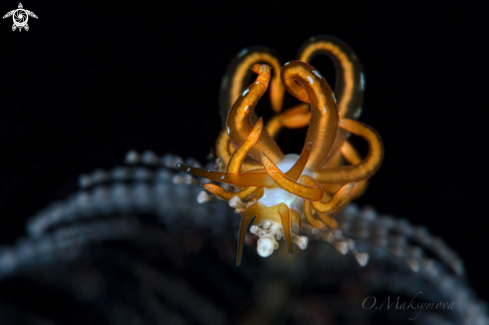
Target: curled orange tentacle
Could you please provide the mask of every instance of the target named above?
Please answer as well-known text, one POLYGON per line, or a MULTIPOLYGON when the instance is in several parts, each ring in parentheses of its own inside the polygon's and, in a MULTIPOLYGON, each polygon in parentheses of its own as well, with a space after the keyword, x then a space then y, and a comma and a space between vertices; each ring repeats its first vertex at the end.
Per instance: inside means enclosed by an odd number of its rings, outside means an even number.
POLYGON ((290 170, 285 173, 286 176, 295 181, 297 181, 302 173, 304 169, 310 155, 312 146, 312 143, 307 143, 304 147, 302 152, 299 158, 290 170))
POLYGON ((255 187, 251 186, 244 189, 240 191, 234 192, 229 192, 214 184, 204 184, 203 186, 206 190, 220 198, 227 201, 231 200, 234 196, 238 196, 242 200, 246 198, 255 192, 258 188, 259 187, 255 187))
POLYGON ((178 164, 177 166, 180 170, 205 178, 218 182, 227 183, 239 187, 257 186, 258 187, 275 187, 276 185, 274 181, 269 177, 267 173, 232 173, 218 172, 196 168, 188 166, 184 164, 178 164))
MULTIPOLYGON (((333 196, 329 201, 325 202, 324 203, 322 199, 320 202, 313 202, 311 203, 313 207, 316 211, 320 213, 327 214, 332 212, 338 208, 343 204, 344 204, 350 193, 355 183, 348 183, 340 188, 333 196)), ((310 186, 313 186, 314 184, 318 184, 315 179, 307 175, 301 175, 301 182, 310 186)))
POLYGON ((321 202, 312 202, 312 205, 314 209, 320 213, 326 214, 330 213, 334 211, 341 206, 341 205, 345 200, 354 186, 354 183, 349 183, 340 188, 340 189, 332 198, 329 202, 325 203, 321 202))
POLYGON ((217 157, 220 157, 225 165, 227 165, 230 159, 231 155, 229 151, 229 146, 230 140, 227 134, 227 131, 225 127, 219 134, 217 139, 216 142, 215 148, 217 157))
POLYGON ((272 66, 274 71, 270 84, 270 98, 271 106, 274 112, 279 112, 282 108, 284 92, 280 78, 280 69, 282 65, 281 60, 276 52, 271 49, 263 47, 252 47, 243 50, 236 56, 228 67, 228 70, 224 76, 221 83, 220 99, 221 113, 225 115, 223 120, 225 121, 229 110, 241 94, 243 90, 247 85, 246 83, 250 74, 250 68, 259 63, 266 64, 272 66))
MULTIPOLYGON (((227 134, 227 130, 225 127, 220 133, 216 142, 216 155, 222 159, 222 164, 226 167, 229 163, 229 161, 234 150, 230 152, 229 148, 232 144, 230 139, 227 134)), ((262 165, 258 162, 248 161, 244 161, 241 166, 241 171, 244 172, 262 167, 262 165)))
MULTIPOLYGON (((330 36, 316 36, 307 40, 298 53, 299 60, 309 63, 316 57, 324 55, 331 59, 335 66, 336 73, 334 92, 338 100, 338 111, 341 118, 357 119, 361 113, 362 109, 365 81, 362 67, 357 56, 351 48, 345 43, 337 38, 330 36)), ((340 127, 332 152, 338 152, 349 133, 340 127)), ((338 166, 338 156, 334 157, 330 156, 327 160, 329 167, 338 166)))
POLYGON ((302 103, 295 106, 280 114, 275 116, 270 119, 266 126, 267 131, 271 137, 275 137, 282 127, 293 129, 301 128, 309 125, 311 114, 309 109, 309 105, 305 103, 302 103))
POLYGON ((241 169, 241 165, 249 152, 256 144, 260 136, 263 129, 263 120, 261 117, 257 122, 248 136, 239 146, 233 153, 229 161, 226 172, 231 173, 239 173, 241 169))
POLYGON ((294 181, 288 177, 275 165, 262 153, 262 161, 268 174, 275 183, 279 186, 287 191, 300 197, 312 201, 319 201, 323 196, 323 189, 319 186, 308 186, 294 181))
MULTIPOLYGON (((229 136, 234 143, 240 143, 248 136, 252 129, 251 119, 251 115, 258 101, 267 89, 270 79, 270 75, 271 67, 265 64, 259 65, 258 64, 253 67, 253 71, 259 74, 255 82, 247 88, 237 100, 230 111, 227 120, 227 131, 229 136)), ((270 136, 264 131, 261 135, 257 143, 249 153, 254 159, 259 160, 261 152, 265 153, 276 163, 283 159, 284 155, 270 136)))
POLYGON ((325 214, 318 214, 319 218, 327 225, 328 225, 329 228, 333 229, 337 229, 338 227, 338 223, 334 218, 329 215, 325 214))
POLYGON ((309 222, 309 224, 315 228, 320 229, 322 229, 326 226, 320 221, 315 219, 313 216, 311 208, 311 202, 307 200, 304 200, 303 203, 303 211, 305 219, 309 222))
POLYGON ((334 144, 338 129, 338 123, 339 117, 336 104, 333 93, 326 81, 315 69, 306 63, 299 61, 293 61, 283 67, 281 73, 281 77, 285 87, 292 95, 311 106, 311 117, 308 131, 306 139, 306 143, 312 142, 313 145, 309 161, 306 166, 309 170, 314 171, 320 168, 320 167, 329 155, 334 144))
MULTIPOLYGON (((359 154, 351 144, 347 141, 345 141, 342 146, 340 150, 343 155, 348 162, 353 165, 361 163, 362 159, 359 154)), ((356 183, 352 191, 352 196, 351 194, 352 199, 361 196, 365 191, 367 187, 368 183, 368 179, 365 179, 357 183, 356 183)))
POLYGON ((363 161, 354 165, 343 166, 321 169, 315 172, 314 177, 319 183, 324 183, 335 184, 361 181, 370 177, 376 172, 382 163, 384 150, 382 140, 376 131, 370 127, 362 123, 348 119, 341 119, 340 126, 353 134, 363 137, 369 143, 369 152, 363 161))

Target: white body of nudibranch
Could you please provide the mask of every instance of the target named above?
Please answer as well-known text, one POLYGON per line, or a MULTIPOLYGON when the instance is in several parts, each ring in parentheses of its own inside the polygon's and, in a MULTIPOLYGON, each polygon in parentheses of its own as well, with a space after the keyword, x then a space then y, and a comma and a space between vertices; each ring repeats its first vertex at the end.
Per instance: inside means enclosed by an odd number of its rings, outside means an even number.
MULTIPOLYGON (((274 206, 284 202, 289 208, 292 208, 298 211, 302 211, 302 200, 297 196, 281 188, 264 188, 264 193, 258 202, 259 202, 268 207, 274 206)), ((288 154, 276 165, 284 174, 291 169, 298 160, 300 156, 295 154, 288 154)), ((306 168, 305 167, 301 175, 307 175, 313 178, 313 173, 306 168)))
MULTIPOLYGON (((260 237, 257 244, 257 253, 263 257, 269 257, 279 246, 277 241, 284 237, 283 233, 283 229, 281 225, 271 221, 267 221, 259 226, 252 226, 249 231, 260 237)), ((281 188, 264 188, 264 193, 258 202, 259 202, 267 207, 271 207, 284 202, 289 208, 294 209, 302 215, 302 199, 299 197, 281 188)), ((276 166, 284 173, 290 170, 301 156, 294 154, 288 154, 276 166)), ((308 238, 304 236, 300 236, 292 233, 292 241, 302 250, 306 248, 308 243, 308 238)), ((307 175, 313 178, 313 173, 306 168, 305 167, 301 175, 307 175)))

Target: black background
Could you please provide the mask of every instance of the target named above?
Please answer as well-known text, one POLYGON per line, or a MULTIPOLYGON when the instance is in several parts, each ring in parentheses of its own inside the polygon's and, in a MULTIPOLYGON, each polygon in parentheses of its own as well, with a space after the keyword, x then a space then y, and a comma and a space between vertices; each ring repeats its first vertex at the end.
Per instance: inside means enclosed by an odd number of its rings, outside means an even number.
MULTIPOLYGON (((486 154, 487 150, 487 62, 485 46, 487 26, 476 15, 483 10, 464 2, 458 6, 428 7, 406 2, 382 4, 368 2, 300 1, 293 3, 281 1, 258 2, 186 1, 97 2, 24 1, 23 6, 38 15, 39 19, 29 18, 29 32, 11 32, 11 18, 0 21, 1 82, 0 95, 0 244, 11 244, 23 234, 26 219, 55 199, 60 199, 76 190, 77 176, 97 168, 110 168, 121 163, 126 151, 151 149, 160 154, 168 152, 205 161, 219 131, 218 97, 220 81, 230 60, 243 48, 254 45, 266 45, 278 51, 286 61, 295 59, 296 52, 307 38, 321 34, 335 35, 349 44, 363 63, 366 80, 366 96, 361 120, 375 128, 385 141, 385 161, 358 204, 374 206, 379 212, 409 219, 413 224, 423 224, 434 234, 441 236, 465 261, 469 279, 480 297, 488 299, 488 235, 486 154)), ((283 136, 284 151, 299 151, 305 134, 295 131, 290 144, 283 136)), ((332 64, 318 60, 318 67, 329 80, 334 77, 332 64)), ((17 7, 17 1, 2 1, 0 8, 3 14, 17 7)), ((257 109, 259 115, 268 115, 266 97, 257 109)))

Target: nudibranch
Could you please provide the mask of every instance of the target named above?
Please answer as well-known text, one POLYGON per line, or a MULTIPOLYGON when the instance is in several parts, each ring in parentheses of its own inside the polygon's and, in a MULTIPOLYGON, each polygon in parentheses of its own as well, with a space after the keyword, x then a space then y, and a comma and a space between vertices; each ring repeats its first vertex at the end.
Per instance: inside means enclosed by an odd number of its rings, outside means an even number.
POLYGON ((344 42, 332 37, 314 37, 306 43, 299 52, 299 60, 289 62, 282 66, 276 53, 266 48, 253 48, 242 51, 232 63, 223 79, 220 104, 221 110, 227 112, 225 127, 218 137, 216 148, 218 171, 201 169, 179 164, 178 169, 213 181, 233 185, 220 187, 212 183, 203 185, 206 190, 221 199, 225 200, 242 215, 238 241, 237 266, 241 263, 242 252, 246 231, 251 220, 255 217, 251 231, 259 236, 257 251, 263 257, 269 256, 278 246, 278 239, 284 238, 290 255, 293 251, 292 243, 304 250, 307 246, 307 237, 298 235, 302 228, 313 229, 336 229, 338 225, 331 214, 341 208, 364 191, 367 181, 378 169, 383 159, 383 145, 380 136, 370 127, 355 120, 360 115, 364 88, 364 79, 361 66, 354 52, 344 42), (281 128, 298 128, 309 126, 301 155, 283 153, 273 139, 281 128), (309 64, 313 58, 320 54, 326 54, 336 66, 335 94, 321 73, 309 64), (271 107, 276 114, 265 126, 262 118, 257 118, 254 109, 260 99, 270 86, 271 107), (347 139, 350 133, 366 139, 370 151, 363 160, 347 139), (285 89, 302 103, 281 113, 285 89), (255 81, 243 90, 246 76, 250 68, 257 76, 255 81))

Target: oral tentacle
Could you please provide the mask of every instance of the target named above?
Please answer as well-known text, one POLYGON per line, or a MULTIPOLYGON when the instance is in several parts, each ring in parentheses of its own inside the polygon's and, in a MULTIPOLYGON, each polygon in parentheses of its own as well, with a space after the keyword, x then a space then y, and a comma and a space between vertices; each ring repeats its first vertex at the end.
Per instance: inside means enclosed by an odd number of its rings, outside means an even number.
POLYGON ((284 234, 289 255, 293 254, 292 240, 291 236, 292 220, 291 216, 290 211, 286 204, 282 203, 280 204, 279 204, 277 208, 278 210, 278 214, 280 215, 282 223, 284 234))
POLYGON ((257 204, 256 203, 252 205, 248 207, 248 208, 245 212, 241 220, 240 226, 238 243, 237 252, 237 257, 236 264, 238 267, 241 263, 244 240, 247 228, 251 220, 258 212, 257 204))

